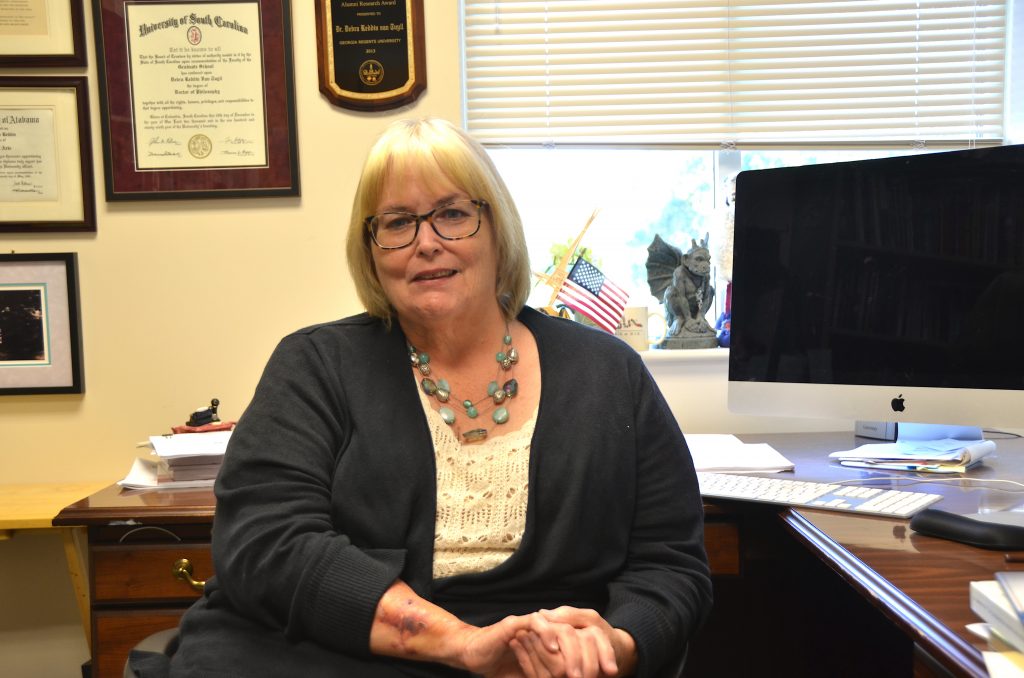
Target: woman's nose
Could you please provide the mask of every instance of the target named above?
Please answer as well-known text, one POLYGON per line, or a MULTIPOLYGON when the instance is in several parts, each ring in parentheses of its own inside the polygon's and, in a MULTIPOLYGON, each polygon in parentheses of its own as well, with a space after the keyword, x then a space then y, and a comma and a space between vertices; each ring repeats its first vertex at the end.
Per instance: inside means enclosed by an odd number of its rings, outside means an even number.
POLYGON ((417 252, 433 254, 440 250, 442 246, 440 238, 433 228, 432 223, 429 219, 424 218, 419 225, 414 243, 414 246, 417 252))

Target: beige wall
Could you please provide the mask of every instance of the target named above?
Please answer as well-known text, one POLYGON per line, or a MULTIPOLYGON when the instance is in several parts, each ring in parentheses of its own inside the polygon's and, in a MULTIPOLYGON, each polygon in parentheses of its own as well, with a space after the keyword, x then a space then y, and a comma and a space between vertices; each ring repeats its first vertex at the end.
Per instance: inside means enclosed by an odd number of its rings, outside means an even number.
POLYGON ((426 25, 428 88, 414 105, 384 114, 353 113, 330 104, 318 91, 313 1, 292 2, 294 74, 302 197, 189 201, 105 202, 98 89, 89 2, 87 8, 90 95, 98 228, 95 234, 38 235, 0 234, 0 252, 77 251, 79 256, 86 392, 79 396, 24 396, 0 398, 0 477, 5 482, 117 478, 127 471, 136 452, 134 443, 185 421, 189 412, 215 396, 221 400, 221 417, 236 418, 247 403, 261 368, 277 340, 292 328, 360 311, 344 262, 343 243, 352 194, 362 159, 375 136, 390 120, 411 115, 434 115, 460 120, 458 2, 427 2, 426 25))
MULTIPOLYGON (((428 89, 414 105, 384 114, 355 113, 333 106, 318 92, 313 2, 293 3, 294 72, 302 197, 185 201, 105 202, 98 95, 89 6, 86 15, 98 228, 95 234, 0 234, 0 252, 78 251, 86 391, 84 395, 0 397, 0 479, 4 482, 27 482, 116 479, 126 472, 136 454, 134 443, 184 421, 191 410, 218 396, 222 418, 237 418, 245 407, 265 361, 278 339, 292 329, 361 310, 344 264, 343 243, 352 194, 362 160, 374 137, 391 119, 434 114, 458 121, 461 117, 458 13, 456 0, 430 0, 426 14, 428 89)), ((691 402, 684 393, 673 393, 679 417, 692 429, 761 430, 789 423, 739 419, 726 414, 724 398, 707 398, 707 389, 724 390, 725 363, 719 357, 704 365, 695 377, 709 376, 715 383, 683 390, 706 392, 691 402)), ((660 359, 651 365, 670 379, 680 368, 663 369, 660 359)), ((5 69, 4 74, 37 74, 28 70, 5 69)))
MULTIPOLYGON (((184 421, 191 410, 218 396, 223 418, 237 418, 245 407, 265 361, 278 339, 293 328, 361 311, 344 264, 342 243, 360 163, 374 137, 389 121, 399 117, 434 115, 461 120, 458 3, 454 0, 429 0, 426 4, 427 90, 413 106, 383 114, 352 113, 331 105, 318 92, 313 1, 293 2, 294 70, 302 198, 108 203, 104 199, 100 119, 90 3, 85 2, 98 230, 95 234, 50 235, 0 234, 0 252, 79 252, 86 393, 78 396, 0 397, 0 483, 88 480, 113 481, 125 475, 136 453, 134 443, 184 421)), ((21 534, 0 546, 0 676, 75 677, 88 655, 78 622, 59 542, 52 534, 21 534)), ((725 354, 713 358, 681 361, 651 359, 651 366, 684 428, 691 431, 752 431, 808 428, 808 422, 736 417, 725 412, 725 354)), ((0 74, 39 74, 34 70, 5 69, 0 74)), ((833 422, 814 422, 814 428, 834 428, 833 422)))
MULTIPOLYGON (((79 257, 86 393, 78 396, 25 396, 0 398, 0 483, 25 483, 52 480, 115 480, 125 475, 136 453, 135 443, 185 420, 189 412, 215 396, 220 398, 222 417, 237 418, 247 403, 266 358, 280 336, 300 326, 360 311, 344 262, 343 243, 352 194, 362 159, 375 136, 391 119, 430 114, 460 121, 458 3, 453 0, 429 0, 426 4, 427 90, 412 106, 383 114, 353 113, 331 105, 318 91, 313 0, 296 0, 292 7, 295 92, 302 194, 301 198, 107 203, 104 197, 98 85, 90 3, 85 2, 89 85, 98 229, 95 234, 0 234, 0 252, 77 252, 79 257)), ((43 534, 20 534, 0 544, 0 616, 0 676, 80 677, 79 665, 88 658, 58 538, 43 534)), ((39 75, 38 69, 2 69, 1 75, 39 75)), ((44 74, 83 74, 82 69, 47 69, 44 74)))

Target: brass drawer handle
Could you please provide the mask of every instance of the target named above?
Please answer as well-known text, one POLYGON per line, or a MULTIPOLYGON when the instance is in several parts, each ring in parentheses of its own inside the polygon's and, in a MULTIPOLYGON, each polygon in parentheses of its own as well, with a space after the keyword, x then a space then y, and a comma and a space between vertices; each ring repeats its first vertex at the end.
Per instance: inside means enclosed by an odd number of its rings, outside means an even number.
POLYGON ((174 577, 189 584, 195 590, 203 593, 206 581, 198 581, 193 578, 193 566, 190 560, 186 558, 181 558, 176 561, 172 567, 172 573, 174 577))

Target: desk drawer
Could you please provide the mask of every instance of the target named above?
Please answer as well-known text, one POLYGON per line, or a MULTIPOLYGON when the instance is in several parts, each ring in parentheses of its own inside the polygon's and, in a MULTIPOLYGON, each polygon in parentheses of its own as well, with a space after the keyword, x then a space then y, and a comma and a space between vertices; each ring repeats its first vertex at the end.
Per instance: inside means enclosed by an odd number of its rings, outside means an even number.
POLYGON ((739 527, 735 522, 706 520, 705 525, 705 546, 712 575, 739 575, 741 570, 740 542, 739 527))
POLYGON ((179 608, 100 611, 93 614, 93 678, 122 678, 124 674, 124 666, 131 649, 150 634, 177 626, 181 616, 187 608, 179 608))
POLYGON ((175 577, 173 568, 176 561, 185 557, 192 563, 194 580, 203 581, 213 575, 212 557, 209 544, 182 543, 139 546, 94 546, 91 551, 93 590, 94 603, 169 600, 193 600, 201 594, 189 584, 175 577))

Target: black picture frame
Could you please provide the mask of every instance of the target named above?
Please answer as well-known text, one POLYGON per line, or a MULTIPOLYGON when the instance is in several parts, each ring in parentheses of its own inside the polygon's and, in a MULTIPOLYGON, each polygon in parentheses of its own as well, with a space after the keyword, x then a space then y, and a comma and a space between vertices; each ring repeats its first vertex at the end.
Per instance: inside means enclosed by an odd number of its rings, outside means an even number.
MULTIPOLYGON (((48 0, 44 3, 46 10, 55 12, 53 16, 42 15, 34 18, 44 25, 46 30, 40 34, 33 30, 19 36, 13 26, 8 34, 0 35, 0 67, 83 67, 87 65, 84 32, 84 0, 48 0)), ((22 22, 34 19, 21 17, 22 22)))
POLYGON ((84 394, 84 378, 77 261, 77 253, 34 253, 30 254, 0 254, 0 395, 84 394))
POLYGON ((107 201, 300 196, 297 133, 296 134, 290 0, 194 0, 187 2, 153 0, 93 0, 100 84, 106 196, 107 201), (255 121, 239 135, 238 111, 255 121), (178 67, 175 72, 161 71, 169 62, 178 67), (215 13, 232 4, 228 17, 215 13), (191 80, 212 77, 213 85, 191 80), (239 22, 233 12, 248 18, 239 22), (247 152, 252 160, 240 157, 247 152))
POLYGON ((52 114, 52 132, 41 145, 49 150, 33 149, 31 155, 45 158, 36 169, 41 176, 50 171, 54 172, 44 191, 54 193, 47 200, 7 200, 5 194, 12 190, 10 183, 24 181, 15 177, 20 170, 15 167, 17 150, 7 149, 0 161, 0 199, 0 232, 46 233, 51 232, 96 231, 95 194, 88 85, 85 76, 2 76, 0 80, 0 127, 4 133, 15 133, 16 124, 10 125, 6 119, 17 115, 19 111, 45 110, 52 114))

